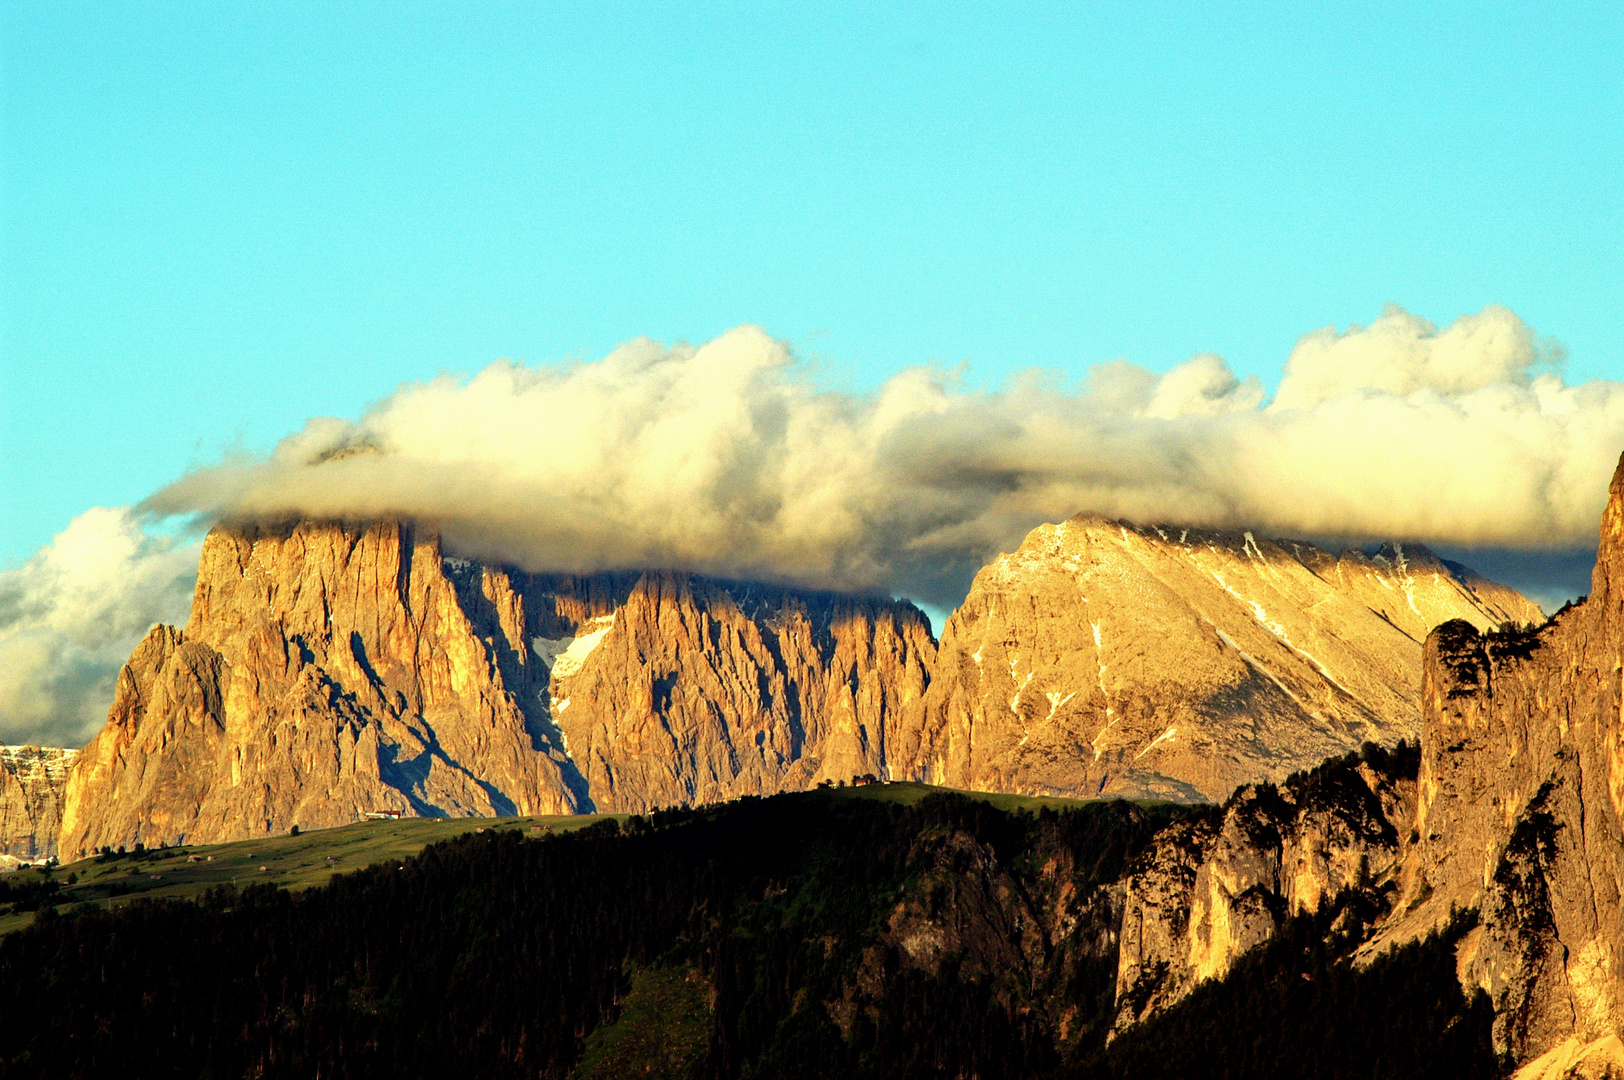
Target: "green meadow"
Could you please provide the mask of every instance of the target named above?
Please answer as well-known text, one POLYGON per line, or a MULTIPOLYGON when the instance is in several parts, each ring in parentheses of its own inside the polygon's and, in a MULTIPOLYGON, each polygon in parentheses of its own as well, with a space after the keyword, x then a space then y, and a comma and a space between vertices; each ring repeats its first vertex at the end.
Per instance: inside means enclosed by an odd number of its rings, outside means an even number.
MULTIPOLYGON (((294 891, 319 886, 336 874, 411 857, 428 845, 472 831, 507 830, 536 838, 580 828, 605 819, 627 820, 628 814, 492 818, 413 818, 366 821, 335 828, 269 836, 223 844, 185 845, 81 860, 52 870, 25 869, 0 878, 0 884, 15 889, 54 878, 60 888, 50 899, 59 910, 85 903, 109 906, 141 899, 187 899, 222 885, 271 884, 294 891)), ((807 798, 868 799, 913 806, 930 794, 954 790, 920 783, 896 782, 855 787, 824 788, 800 794, 807 798)), ((959 792, 1007 811, 1061 810, 1082 805, 1084 800, 996 793, 959 792)), ((31 923, 37 912, 11 910, 13 905, 0 901, 0 935, 31 923)))

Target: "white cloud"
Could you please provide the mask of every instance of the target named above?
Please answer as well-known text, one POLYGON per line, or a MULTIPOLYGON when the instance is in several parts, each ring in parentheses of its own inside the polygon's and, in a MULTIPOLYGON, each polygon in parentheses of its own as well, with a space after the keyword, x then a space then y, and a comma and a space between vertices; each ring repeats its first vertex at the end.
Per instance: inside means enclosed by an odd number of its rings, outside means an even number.
POLYGON ((1545 369, 1550 352, 1512 312, 1493 306, 1439 330, 1397 308, 1350 332, 1318 331, 1299 341, 1274 401, 1214 356, 1202 355, 1159 377, 1124 361, 1098 366, 1076 391, 1036 372, 995 393, 962 391, 937 370, 905 369, 872 395, 833 394, 810 385, 788 348, 754 327, 740 327, 698 348, 632 341, 599 361, 536 369, 501 361, 471 377, 407 385, 357 421, 314 419, 266 459, 229 461, 188 475, 148 500, 147 509, 215 518, 411 516, 441 529, 451 547, 541 570, 668 565, 818 585, 881 588, 949 606, 989 555, 1013 546, 1032 525, 1087 509, 1140 520, 1260 527, 1277 535, 1364 536, 1501 548, 1580 547, 1593 540, 1608 481, 1624 442, 1624 383, 1569 385, 1545 369))
POLYGON ((1500 384, 1526 384, 1528 371, 1539 363, 1560 359, 1560 348, 1541 342, 1518 316, 1502 306, 1490 305, 1476 315, 1462 316, 1440 333, 1432 323, 1391 304, 1370 327, 1353 327, 1343 334, 1327 327, 1304 336, 1290 354, 1275 403, 1277 408, 1307 408, 1357 390, 1374 389, 1403 397, 1423 389, 1447 396, 1463 394, 1500 384))
POLYGON ((196 544, 184 545, 146 535, 129 508, 94 508, 82 514, 22 566, 0 572, 0 742, 80 746, 104 724, 118 671, 136 644, 155 622, 184 623, 189 608, 198 555, 196 544))

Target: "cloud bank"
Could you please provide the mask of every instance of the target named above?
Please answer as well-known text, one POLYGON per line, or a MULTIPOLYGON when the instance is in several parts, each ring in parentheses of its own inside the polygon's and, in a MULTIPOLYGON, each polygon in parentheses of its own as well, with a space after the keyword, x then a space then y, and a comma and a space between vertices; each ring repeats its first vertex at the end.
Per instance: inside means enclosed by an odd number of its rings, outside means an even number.
POLYGON ((130 508, 94 508, 82 514, 21 567, 0 572, 0 742, 64 746, 84 745, 105 722, 118 670, 154 622, 184 623, 189 609, 198 555, 197 544, 180 544, 146 535, 130 508))
POLYGON ((499 361, 473 376, 407 385, 357 420, 314 419, 263 459, 234 459, 190 474, 150 498, 144 511, 216 519, 408 516, 440 529, 450 548, 543 571, 664 566, 830 587, 881 589, 952 607, 975 569, 1037 524, 1088 510, 1145 521, 1262 528, 1276 535, 1391 537, 1463 547, 1555 549, 1592 545, 1608 481, 1624 442, 1624 383, 1566 384, 1555 369, 1561 357, 1510 310, 1492 306, 1441 329, 1394 306, 1369 326, 1311 332, 1296 345, 1272 402, 1256 377, 1238 378, 1220 357, 1203 354, 1160 376, 1123 361, 1097 366, 1076 388, 1035 370, 994 391, 966 391, 940 370, 904 369, 871 395, 819 390, 786 346, 748 325, 695 348, 635 340, 597 361, 537 368, 499 361))

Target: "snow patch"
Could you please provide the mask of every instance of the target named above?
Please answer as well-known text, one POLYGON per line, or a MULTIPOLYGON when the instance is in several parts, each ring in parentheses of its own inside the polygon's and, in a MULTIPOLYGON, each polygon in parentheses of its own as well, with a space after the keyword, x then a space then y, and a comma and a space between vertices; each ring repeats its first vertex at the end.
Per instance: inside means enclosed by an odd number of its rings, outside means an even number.
POLYGON ((58 775, 65 775, 81 752, 77 749, 45 747, 30 745, 0 745, 0 767, 20 780, 46 780, 58 775))
POLYGON ((1284 627, 1277 622, 1270 620, 1261 604, 1256 601, 1250 601, 1249 605, 1256 620, 1289 646, 1294 647, 1284 627))
MULTIPOLYGON (((1010 710, 1018 715, 1018 710, 1020 699, 1034 677, 1035 672, 1028 674, 1022 682, 1015 694, 1010 700, 1010 710)), ((1014 673, 1014 665, 1012 662, 1011 669, 1012 677, 1014 673)))
POLYGON ((1317 720, 1323 720, 1322 714, 1316 710, 1311 709, 1278 677, 1268 668, 1238 646, 1238 644, 1223 631, 1209 622, 1217 635, 1226 645, 1237 653, 1243 661, 1275 683, 1280 690, 1284 693, 1306 714, 1317 720))
POLYGON ((614 624, 615 616, 611 614, 594 618, 582 624, 576 637, 552 639, 537 637, 531 640, 532 650, 554 678, 570 676, 578 672, 586 659, 599 644, 614 624))
POLYGON ((1355 696, 1338 682, 1325 665, 1314 656, 1301 648, 1293 645, 1292 649, 1313 663, 1327 681, 1350 698, 1355 696))
POLYGON ((1134 759, 1136 761, 1148 753, 1158 745, 1166 741, 1171 741, 1175 738, 1176 732, 1176 726, 1170 726, 1169 728, 1154 739, 1137 754, 1134 759))
POLYGON ((1094 737, 1090 743, 1094 756, 1094 761, 1098 761, 1103 753, 1098 743, 1118 721, 1111 708, 1107 705, 1107 723, 1094 737))

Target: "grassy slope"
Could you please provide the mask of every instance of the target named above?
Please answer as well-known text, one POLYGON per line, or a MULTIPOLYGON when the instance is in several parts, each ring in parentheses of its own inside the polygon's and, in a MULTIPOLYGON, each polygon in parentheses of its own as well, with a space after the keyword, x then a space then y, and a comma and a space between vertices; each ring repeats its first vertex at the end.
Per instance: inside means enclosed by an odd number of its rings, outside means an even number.
MULTIPOLYGON (((337 873, 414 855, 429 844, 478 829, 509 829, 538 834, 579 828, 607 817, 625 821, 627 814, 544 817, 406 819, 395 821, 367 821, 336 828, 215 845, 190 845, 150 852, 140 860, 128 855, 100 862, 93 858, 61 866, 53 876, 64 885, 54 902, 61 908, 80 903, 116 904, 135 898, 192 898, 220 884, 270 883, 295 890, 318 886, 337 873), (77 884, 65 885, 69 874, 77 876, 77 884)), ((913 806, 932 793, 953 790, 919 783, 897 782, 849 788, 822 789, 821 794, 841 798, 873 799, 913 806)), ((1083 800, 978 792, 959 792, 1005 811, 1071 808, 1083 804, 1083 800)), ((0 935, 33 922, 34 912, 0 915, 0 935)), ((22 870, 14 881, 40 875, 37 870, 22 870)))
MULTIPOLYGON (((190 845, 150 852, 142 859, 116 856, 103 863, 93 858, 61 866, 53 876, 64 885, 55 902, 59 907, 85 902, 113 904, 135 898, 192 898, 219 884, 273 884, 296 890, 321 885, 335 874, 383 862, 411 857, 429 844, 478 829, 496 828, 527 832, 568 831, 607 817, 624 819, 627 815, 581 815, 566 817, 404 819, 395 821, 366 821, 336 828, 212 845, 190 845), (78 878, 75 885, 66 885, 70 873, 78 878)), ((0 935, 32 922, 33 912, 0 916, 0 935)), ((25 870, 18 874, 38 876, 39 871, 25 870)))

